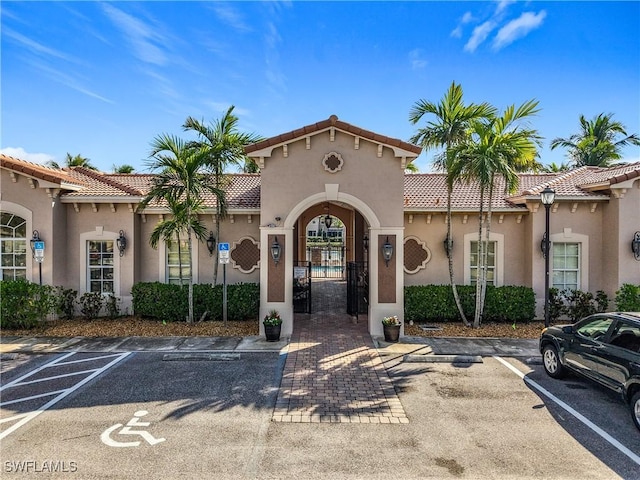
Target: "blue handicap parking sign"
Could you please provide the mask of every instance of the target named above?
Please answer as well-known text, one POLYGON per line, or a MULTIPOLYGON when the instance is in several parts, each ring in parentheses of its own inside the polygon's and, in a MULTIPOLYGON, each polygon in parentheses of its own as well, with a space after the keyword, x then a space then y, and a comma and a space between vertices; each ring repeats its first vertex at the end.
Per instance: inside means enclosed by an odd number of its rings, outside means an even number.
POLYGON ((219 251, 229 251, 229 243, 219 243, 219 251))

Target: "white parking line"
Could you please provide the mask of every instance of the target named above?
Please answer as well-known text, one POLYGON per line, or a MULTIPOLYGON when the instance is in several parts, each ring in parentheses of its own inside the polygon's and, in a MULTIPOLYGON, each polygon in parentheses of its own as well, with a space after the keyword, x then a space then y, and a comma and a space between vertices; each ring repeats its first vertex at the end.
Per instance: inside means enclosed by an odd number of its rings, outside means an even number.
MULTIPOLYGON (((1 440, 48 409, 73 392, 131 354, 131 352, 114 355, 116 358, 104 366, 82 380, 72 387, 65 390, 57 396, 38 409, 30 413, 0 434, 0 440, 1 440)), ((14 385, 33 374, 55 364, 64 359, 69 357, 72 353, 59 358, 13 381, 3 387, 4 388, 14 385)))
POLYGON ((602 438, 628 457, 637 464, 640 465, 640 457, 622 444, 617 440, 588 419, 540 385, 527 377, 519 370, 502 358, 497 356, 492 357, 497 360, 520 377, 530 386, 538 391, 585 425, 602 438))

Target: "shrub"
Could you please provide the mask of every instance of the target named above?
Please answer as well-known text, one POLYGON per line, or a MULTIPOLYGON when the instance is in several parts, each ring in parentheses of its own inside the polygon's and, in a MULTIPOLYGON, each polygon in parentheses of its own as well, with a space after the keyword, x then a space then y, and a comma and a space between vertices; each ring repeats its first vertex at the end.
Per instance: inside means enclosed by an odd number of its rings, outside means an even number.
POLYGON ((593 314, 607 311, 609 303, 608 297, 604 291, 598 290, 595 296, 592 293, 579 290, 566 290, 560 291, 556 288, 550 288, 550 319, 555 322, 561 315, 567 315, 573 323, 585 317, 593 314))
POLYGON ((81 307, 80 310, 83 315, 87 320, 91 320, 98 317, 102 308, 104 300, 102 294, 99 292, 86 292, 80 297, 79 302, 81 307))
POLYGON ((28 329, 36 327, 52 310, 54 297, 52 287, 46 285, 42 286, 23 279, 18 280, 0 281, 0 328, 7 329, 27 328, 28 329))
POLYGON ((60 287, 55 287, 55 312, 63 318, 72 319, 75 315, 75 308, 77 295, 77 291, 72 289, 65 289, 59 286, 60 287))
POLYGON ((119 305, 120 299, 116 297, 112 292, 106 296, 105 302, 105 307, 108 318, 114 319, 120 316, 120 312, 119 305))
MULTIPOLYGON (((447 285, 426 285, 422 286, 405 286, 404 304, 405 308, 405 321, 433 321, 437 322, 458 321, 459 317, 451 286, 447 285)), ((485 299, 485 306, 483 314, 483 321, 504 322, 530 322, 535 317, 535 294, 531 288, 520 286, 506 286, 498 287, 488 286, 485 299)), ((472 318, 475 311, 475 286, 457 286, 463 310, 468 318, 472 318)))
POLYGON ((617 290, 615 299, 616 305, 618 311, 633 312, 640 312, 640 285, 627 284, 623 284, 618 291, 617 290))
MULTIPOLYGON (((188 311, 188 287, 184 286, 165 284, 157 282, 147 283, 141 283, 134 284, 132 290, 134 314, 142 316, 160 319, 166 321, 185 321, 188 311)), ((259 285, 250 283, 227 284, 227 308, 228 318, 232 320, 257 319, 259 311, 259 285)), ((196 321, 204 317, 213 320, 222 320, 223 314, 223 285, 195 284, 193 288, 194 308, 194 317, 196 321)))

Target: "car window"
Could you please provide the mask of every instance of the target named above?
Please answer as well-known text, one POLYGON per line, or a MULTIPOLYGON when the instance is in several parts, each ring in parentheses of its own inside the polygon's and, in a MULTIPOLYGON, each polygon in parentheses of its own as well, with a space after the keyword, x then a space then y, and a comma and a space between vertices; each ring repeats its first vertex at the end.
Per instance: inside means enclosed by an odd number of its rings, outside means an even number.
POLYGON ((576 331, 579 335, 590 338, 596 340, 602 340, 609 328, 613 322, 613 318, 603 317, 596 317, 579 326, 576 331))
POLYGON ((610 343, 615 346, 640 353, 640 327, 621 321, 619 321, 612 333, 610 343))

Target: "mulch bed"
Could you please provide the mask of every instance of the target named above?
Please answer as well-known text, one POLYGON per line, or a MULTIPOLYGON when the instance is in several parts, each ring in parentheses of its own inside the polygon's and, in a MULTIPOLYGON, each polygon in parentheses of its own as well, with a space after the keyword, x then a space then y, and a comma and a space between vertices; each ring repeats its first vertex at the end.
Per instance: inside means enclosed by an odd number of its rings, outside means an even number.
MULTIPOLYGON (((257 320, 237 321, 228 321, 226 325, 221 321, 206 321, 190 324, 183 322, 162 323, 161 321, 131 317, 123 317, 116 319, 99 319, 90 321, 82 319, 48 321, 33 330, 17 330, 3 329, 2 336, 36 336, 69 337, 81 336, 92 337, 164 336, 251 336, 260 334, 257 320)), ((413 336, 458 337, 496 337, 519 338, 538 338, 544 325, 541 321, 514 325, 508 324, 485 324, 476 329, 467 327, 457 322, 433 323, 427 325, 436 328, 425 330, 419 324, 405 325, 405 335, 413 336)))

